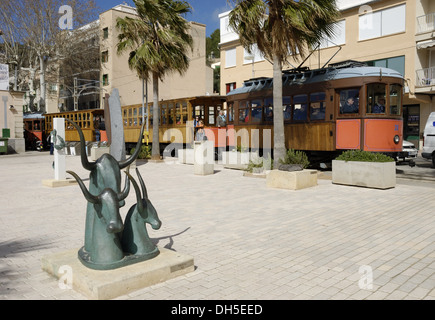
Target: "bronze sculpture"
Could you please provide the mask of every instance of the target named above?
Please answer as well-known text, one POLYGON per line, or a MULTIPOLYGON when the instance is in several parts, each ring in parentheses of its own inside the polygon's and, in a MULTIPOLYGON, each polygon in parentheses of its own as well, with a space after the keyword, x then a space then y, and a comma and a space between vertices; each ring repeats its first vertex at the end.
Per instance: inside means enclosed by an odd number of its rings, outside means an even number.
MULTIPOLYGON (((131 165, 137 157, 141 149, 144 126, 143 124, 135 152, 130 158, 118 162, 111 154, 104 154, 94 162, 89 162, 87 157, 83 132, 77 124, 70 120, 66 119, 76 128, 79 134, 81 146, 81 161, 84 168, 90 171, 89 182, 89 190, 87 190, 79 176, 73 172, 67 171, 77 180, 88 203, 86 215, 84 246, 78 252, 79 259, 87 267, 99 270, 108 270, 151 259, 159 254, 158 249, 151 246, 146 229, 146 224, 142 223, 141 235, 148 238, 140 241, 133 239, 139 244, 144 245, 140 252, 130 249, 136 245, 127 241, 129 231, 124 234, 124 248, 121 244, 121 238, 124 225, 120 219, 119 211, 125 204, 125 200, 129 192, 129 180, 135 187, 136 193, 138 193, 138 186, 132 176, 127 173, 126 186, 123 192, 121 192, 121 170, 131 165), (102 230, 102 222, 107 217, 114 218, 113 224, 106 225, 106 235, 102 230)), ((161 223, 154 208, 147 197, 144 202, 137 194, 138 203, 129 210, 134 211, 136 207, 142 216, 148 215, 150 223, 154 229, 160 228, 161 223), (141 206, 147 209, 140 210, 141 206)), ((139 174, 140 180, 144 190, 144 184, 139 174)), ((131 236, 129 241, 134 241, 131 236)), ((128 225, 131 222, 129 218, 128 225)))

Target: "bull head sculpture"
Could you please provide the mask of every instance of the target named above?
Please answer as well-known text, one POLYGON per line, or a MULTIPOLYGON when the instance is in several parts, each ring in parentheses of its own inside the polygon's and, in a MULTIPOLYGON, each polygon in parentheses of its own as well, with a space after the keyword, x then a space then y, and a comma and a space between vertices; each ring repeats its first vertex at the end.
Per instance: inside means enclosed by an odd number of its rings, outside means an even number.
POLYGON ((124 190, 118 193, 109 188, 105 188, 100 194, 94 195, 88 190, 79 176, 75 173, 71 171, 66 171, 76 179, 86 199, 94 208, 95 218, 92 226, 85 226, 92 229, 93 238, 90 246, 90 250, 85 250, 88 262, 97 265, 111 263, 122 260, 124 256, 120 241, 119 233, 123 230, 123 224, 119 209, 119 203, 128 197, 130 187, 129 180, 127 176, 124 190))

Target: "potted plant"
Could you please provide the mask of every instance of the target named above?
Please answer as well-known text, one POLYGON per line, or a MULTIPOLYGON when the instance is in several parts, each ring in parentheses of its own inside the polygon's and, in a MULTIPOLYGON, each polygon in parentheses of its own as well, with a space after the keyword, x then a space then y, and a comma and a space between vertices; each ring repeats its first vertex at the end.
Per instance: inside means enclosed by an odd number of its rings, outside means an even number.
POLYGON ((307 169, 310 163, 307 156, 304 152, 291 149, 287 151, 287 152, 284 158, 279 160, 280 164, 277 169, 272 170, 267 174, 266 181, 268 187, 295 190, 311 187, 317 185, 317 170, 313 170, 307 169))
POLYGON ((344 152, 332 162, 332 183, 339 184, 382 189, 387 189, 395 187, 396 183, 396 164, 394 159, 384 154, 358 150, 349 150, 344 152))
POLYGON ((258 161, 259 155, 257 151, 253 151, 249 152, 247 147, 241 146, 237 146, 236 148, 230 151, 222 151, 222 162, 223 166, 227 168, 242 169, 246 169, 250 161, 258 161))

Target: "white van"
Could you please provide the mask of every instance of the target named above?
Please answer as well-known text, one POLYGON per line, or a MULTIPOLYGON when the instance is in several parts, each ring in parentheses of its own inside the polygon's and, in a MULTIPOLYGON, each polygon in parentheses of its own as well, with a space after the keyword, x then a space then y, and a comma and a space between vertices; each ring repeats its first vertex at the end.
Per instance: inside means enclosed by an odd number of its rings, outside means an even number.
POLYGON ((435 112, 432 112, 429 116, 424 131, 424 139, 423 144, 422 157, 426 159, 431 159, 434 167, 435 167, 435 112))

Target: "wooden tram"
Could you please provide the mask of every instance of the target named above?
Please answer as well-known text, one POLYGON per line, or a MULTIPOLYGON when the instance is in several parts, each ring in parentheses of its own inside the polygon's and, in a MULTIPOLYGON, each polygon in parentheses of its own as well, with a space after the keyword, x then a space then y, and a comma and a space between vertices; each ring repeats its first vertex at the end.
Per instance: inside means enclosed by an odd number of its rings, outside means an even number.
MULTIPOLYGON (((104 109, 90 109, 86 110, 74 111, 54 113, 45 114, 45 134, 48 136, 53 129, 53 118, 63 118, 68 119, 77 123, 82 130, 86 141, 92 142, 96 141, 97 130, 99 122, 104 119, 104 109)), ((80 141, 79 135, 76 129, 72 125, 65 121, 65 141, 70 142, 76 142, 80 141)))
MULTIPOLYGON (((344 150, 361 150, 385 153, 394 156, 402 151, 403 131, 402 102, 404 80, 401 74, 391 69, 368 66, 351 61, 316 70, 303 69, 283 71, 283 109, 285 142, 286 148, 304 151, 311 157, 332 158, 344 150), (346 104, 353 99, 353 110, 346 104), (383 108, 376 109, 382 102, 383 108)), ((232 91, 225 96, 210 95, 159 101, 159 140, 163 148, 168 144, 180 144, 177 148, 192 143, 194 139, 193 121, 196 116, 203 120, 208 140, 213 140, 217 148, 243 147, 253 149, 273 148, 273 78, 258 78, 245 81, 243 86, 232 91), (219 110, 225 110, 226 126, 220 129, 216 126, 219 110)), ((122 107, 122 116, 124 124, 124 137, 128 150, 137 143, 143 120, 149 115, 147 142, 152 143, 153 131, 153 102, 143 107, 141 104, 122 107)), ((77 122, 84 132, 86 141, 96 141, 95 122, 99 117, 104 118, 104 110, 100 109, 86 110, 45 115, 45 123, 46 135, 52 130, 52 118, 63 117, 77 122)), ((66 141, 79 141, 78 132, 66 124, 66 141)))
POLYGON ((24 132, 25 146, 26 150, 37 150, 37 142, 42 142, 45 147, 46 145, 46 134, 44 129, 45 125, 45 118, 42 114, 34 113, 32 114, 27 114, 23 115, 23 124, 24 132))
MULTIPOLYGON (((401 74, 391 69, 367 66, 359 63, 352 62, 316 70, 291 70, 283 73, 283 103, 285 142, 287 149, 302 150, 313 156, 318 155, 331 157, 344 150, 357 149, 394 155, 401 151, 403 138, 402 96, 404 80, 401 74), (353 111, 345 105, 353 99, 353 111), (384 107, 380 110, 376 109, 381 102, 384 107)), ((273 101, 272 88, 273 82, 271 78, 259 78, 246 81, 243 86, 230 92, 227 96, 228 124, 233 124, 237 132, 242 129, 250 137, 254 129, 259 129, 260 134, 259 145, 254 145, 251 138, 249 148, 262 148, 263 139, 261 135, 265 128, 273 131, 273 101)), ((271 142, 273 148, 273 138, 271 142)))
MULTIPOLYGON (((203 120, 205 126, 209 132, 217 131, 216 124, 216 118, 220 110, 224 110, 225 96, 210 95, 208 96, 199 96, 168 100, 163 100, 159 102, 159 142, 164 145, 172 143, 183 145, 193 143, 194 139, 194 130, 190 130, 193 126, 193 121, 196 116, 203 120)), ((126 106, 122 107, 122 115, 124 123, 124 136, 126 144, 133 146, 137 143, 142 123, 142 105, 134 105, 132 106, 126 106)), ((152 144, 153 130, 153 103, 148 103, 144 115, 149 114, 149 122, 148 141, 152 144)))

